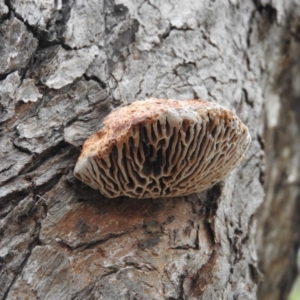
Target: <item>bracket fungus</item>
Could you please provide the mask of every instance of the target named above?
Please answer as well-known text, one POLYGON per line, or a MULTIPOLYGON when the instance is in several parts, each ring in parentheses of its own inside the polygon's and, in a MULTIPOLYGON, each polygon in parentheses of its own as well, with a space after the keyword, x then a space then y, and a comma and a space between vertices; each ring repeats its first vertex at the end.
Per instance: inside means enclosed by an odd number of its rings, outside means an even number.
POLYGON ((144 101, 137 101, 114 110, 104 119, 101 129, 86 140, 74 171, 76 177, 93 188, 100 190, 103 195, 109 198, 124 196, 135 198, 151 198, 170 197, 187 195, 207 189, 226 176, 241 160, 251 141, 250 135, 247 128, 233 112, 217 104, 200 100, 188 100, 184 101, 157 99, 148 99, 144 101))

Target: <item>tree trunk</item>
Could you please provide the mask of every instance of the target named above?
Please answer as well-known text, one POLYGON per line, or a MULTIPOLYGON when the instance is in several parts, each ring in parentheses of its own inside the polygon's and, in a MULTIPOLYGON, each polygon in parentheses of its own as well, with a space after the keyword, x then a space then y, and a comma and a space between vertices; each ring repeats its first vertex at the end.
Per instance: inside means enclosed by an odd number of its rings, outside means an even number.
MULTIPOLYGON (((259 289, 259 299, 286 299, 297 273, 297 252, 299 248, 300 236, 300 118, 300 107, 299 103, 300 95, 300 2, 299 4, 290 7, 292 11, 286 10, 287 14, 281 26, 270 26, 268 34, 272 39, 267 48, 268 57, 264 87, 265 123, 264 133, 265 169, 263 179, 266 194, 264 204, 259 208, 258 219, 257 245, 260 269, 263 273, 265 278, 259 289)), ((269 11, 274 15, 276 11, 269 11)))
POLYGON ((50 1, 0 0, 0 127, 0 299, 256 299, 284 299, 296 275, 293 267, 299 239, 299 195, 300 171, 299 98, 300 8, 297 0, 217 1, 160 1, 66 0, 50 1), (243 162, 224 180, 207 191, 186 197, 142 200, 122 198, 108 199, 74 178, 73 171, 83 141, 96 130, 105 116, 121 103, 121 96, 111 73, 116 77, 128 102, 148 97, 215 101, 236 112, 251 132, 252 142, 243 162), (263 271, 265 281, 258 287, 263 271))

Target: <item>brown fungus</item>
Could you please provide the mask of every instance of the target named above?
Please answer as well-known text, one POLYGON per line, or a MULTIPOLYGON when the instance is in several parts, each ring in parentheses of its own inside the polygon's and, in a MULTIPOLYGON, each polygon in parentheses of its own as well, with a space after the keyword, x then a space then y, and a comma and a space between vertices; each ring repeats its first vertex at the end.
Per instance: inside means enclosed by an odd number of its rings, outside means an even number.
POLYGON ((207 189, 226 176, 241 160, 251 141, 250 135, 247 128, 233 112, 214 103, 197 100, 180 101, 174 100, 148 99, 144 101, 137 101, 114 110, 104 119, 101 129, 86 140, 74 171, 76 177, 93 188, 100 190, 103 195, 110 198, 125 196, 136 198, 154 198, 180 196, 186 195, 207 189))

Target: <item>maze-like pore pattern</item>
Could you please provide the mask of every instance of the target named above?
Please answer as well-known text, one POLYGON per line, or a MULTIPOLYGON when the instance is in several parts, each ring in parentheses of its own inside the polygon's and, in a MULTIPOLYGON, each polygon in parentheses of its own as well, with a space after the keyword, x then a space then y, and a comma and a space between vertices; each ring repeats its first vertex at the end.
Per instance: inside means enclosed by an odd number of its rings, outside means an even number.
POLYGON ((220 180, 237 165, 249 145, 250 139, 247 129, 235 115, 223 118, 218 114, 207 111, 206 115, 190 119, 177 117, 175 122, 171 112, 157 116, 154 120, 136 124, 130 128, 130 134, 124 139, 111 145, 111 149, 102 154, 86 157, 84 161, 84 167, 80 167, 80 173, 75 168, 75 175, 84 182, 96 189, 100 190, 103 195, 110 198, 121 196, 128 196, 134 198, 156 198, 187 195, 196 192, 207 189, 220 180))

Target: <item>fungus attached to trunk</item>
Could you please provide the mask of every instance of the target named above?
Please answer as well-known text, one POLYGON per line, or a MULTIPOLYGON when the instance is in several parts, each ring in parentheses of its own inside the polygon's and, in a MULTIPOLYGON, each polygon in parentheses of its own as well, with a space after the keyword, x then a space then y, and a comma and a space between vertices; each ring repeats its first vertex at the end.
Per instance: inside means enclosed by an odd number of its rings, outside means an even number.
POLYGON ((125 106, 117 108, 104 119, 101 129, 86 140, 74 171, 76 177, 93 188, 100 190, 103 195, 110 198, 125 196, 133 198, 154 198, 180 196, 186 195, 207 189, 226 176, 241 160, 250 143, 251 139, 247 128, 233 112, 214 103, 197 100, 179 101, 173 100, 149 99, 144 101, 137 101, 125 106))

